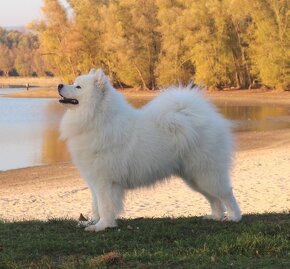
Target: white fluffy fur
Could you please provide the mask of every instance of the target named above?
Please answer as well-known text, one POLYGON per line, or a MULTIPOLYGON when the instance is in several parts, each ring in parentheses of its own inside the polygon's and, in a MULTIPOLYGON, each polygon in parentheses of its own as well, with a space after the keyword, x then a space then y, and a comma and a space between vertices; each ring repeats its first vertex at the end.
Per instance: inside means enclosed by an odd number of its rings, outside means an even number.
POLYGON ((122 209, 123 194, 125 190, 144 186, 148 186, 173 175, 181 177, 192 189, 204 195, 211 205, 212 213, 205 217, 216 220, 224 220, 239 221, 241 217, 240 209, 233 194, 229 176, 232 152, 232 138, 229 123, 215 110, 214 106, 206 100, 194 89, 173 87, 140 109, 136 109, 129 105, 122 95, 114 89, 103 72, 91 70, 89 74, 76 78, 74 85, 64 85, 60 92, 62 96, 79 100, 79 105, 67 105, 68 109, 61 122, 61 138, 66 139, 73 161, 91 190, 93 214, 96 224, 87 227, 86 231, 97 231, 116 226, 116 217, 122 209))

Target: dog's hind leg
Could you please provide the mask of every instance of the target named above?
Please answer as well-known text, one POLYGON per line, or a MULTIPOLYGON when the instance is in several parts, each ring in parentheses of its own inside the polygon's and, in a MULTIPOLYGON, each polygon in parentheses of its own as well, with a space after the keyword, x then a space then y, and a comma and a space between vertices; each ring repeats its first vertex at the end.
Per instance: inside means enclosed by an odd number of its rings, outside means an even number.
POLYGON ((219 220, 223 220, 225 217, 225 212, 226 210, 224 205, 219 198, 213 197, 215 196, 210 195, 203 190, 201 189, 195 184, 191 181, 186 181, 189 187, 196 191, 200 193, 206 198, 210 205, 211 209, 211 214, 207 215, 206 215, 202 218, 206 219, 219 220))
POLYGON ((237 202, 234 196, 231 185, 230 184, 230 179, 227 173, 220 174, 218 173, 207 173, 206 177, 197 182, 198 186, 201 188, 206 189, 209 194, 215 197, 220 200, 223 205, 224 203, 225 209, 226 207, 227 214, 226 218, 223 220, 233 221, 238 222, 241 218, 241 212, 237 202))
POLYGON ((233 193, 230 183, 229 177, 224 175, 220 175, 215 173, 203 173, 197 176, 194 181, 187 181, 188 184, 193 186, 193 188, 204 195, 211 205, 212 213, 211 215, 205 216, 205 218, 220 220, 239 221, 241 218, 241 212, 233 193), (225 218, 225 208, 227 212, 227 216, 225 218))
POLYGON ((220 199, 214 197, 204 193, 203 194, 208 201, 209 201, 211 208, 211 214, 203 216, 204 219, 220 220, 219 221, 224 219, 225 217, 225 215, 226 209, 224 205, 221 201, 220 199))
POLYGON ((225 220, 238 222, 242 218, 240 209, 232 191, 232 189, 226 193, 225 192, 221 198, 222 202, 225 204, 227 211, 227 216, 225 220))

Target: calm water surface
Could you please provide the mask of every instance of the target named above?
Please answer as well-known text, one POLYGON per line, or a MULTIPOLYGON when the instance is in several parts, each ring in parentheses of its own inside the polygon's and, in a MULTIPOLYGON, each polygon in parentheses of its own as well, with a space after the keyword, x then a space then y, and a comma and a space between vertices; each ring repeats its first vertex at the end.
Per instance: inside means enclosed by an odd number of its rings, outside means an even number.
MULTIPOLYGON (((56 99, 15 98, 6 98, 5 96, 0 98, 0 171, 38 165, 55 163, 69 160, 69 155, 63 142, 59 140, 58 126, 64 110, 56 99)), ((275 105, 256 105, 258 106, 241 105, 226 103, 228 104, 218 104, 219 109, 226 118, 233 120, 236 131, 245 131, 256 130, 256 131, 286 128, 290 128, 290 111, 288 107, 275 105)), ((135 106, 139 107, 148 101, 148 98, 142 99, 135 98, 130 100, 135 106)))
MULTIPOLYGON (((14 87, 4 88, 0 88, 0 96, 3 96, 7 94, 14 93, 25 90, 26 89, 22 87, 18 87, 16 86, 14 87)), ((43 89, 44 89, 46 88, 38 87, 31 87, 30 86, 29 91, 35 91, 43 89)))

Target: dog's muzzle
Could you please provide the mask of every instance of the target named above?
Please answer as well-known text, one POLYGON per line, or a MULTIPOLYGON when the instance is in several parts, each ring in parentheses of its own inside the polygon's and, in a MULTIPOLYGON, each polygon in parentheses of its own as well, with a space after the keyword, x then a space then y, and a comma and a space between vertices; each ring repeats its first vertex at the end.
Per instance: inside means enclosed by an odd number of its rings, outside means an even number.
POLYGON ((77 99, 73 99, 64 97, 61 93, 61 91, 64 86, 63 84, 59 84, 58 86, 58 90, 59 94, 61 97, 61 99, 59 99, 59 102, 65 104, 71 104, 75 105, 79 104, 78 100, 77 99))

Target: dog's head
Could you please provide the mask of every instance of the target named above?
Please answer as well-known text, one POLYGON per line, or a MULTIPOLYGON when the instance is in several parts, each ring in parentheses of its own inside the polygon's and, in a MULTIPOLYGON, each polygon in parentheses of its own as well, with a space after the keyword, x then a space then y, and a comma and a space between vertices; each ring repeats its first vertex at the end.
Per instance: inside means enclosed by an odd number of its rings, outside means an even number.
POLYGON ((61 98, 59 101, 60 103, 70 105, 70 107, 77 107, 88 102, 90 98, 95 98, 99 95, 103 94, 106 88, 108 87, 109 83, 108 79, 102 70, 103 69, 94 70, 96 69, 92 69, 87 75, 82 75, 76 78, 73 85, 61 84, 58 85, 58 91, 61 98))

